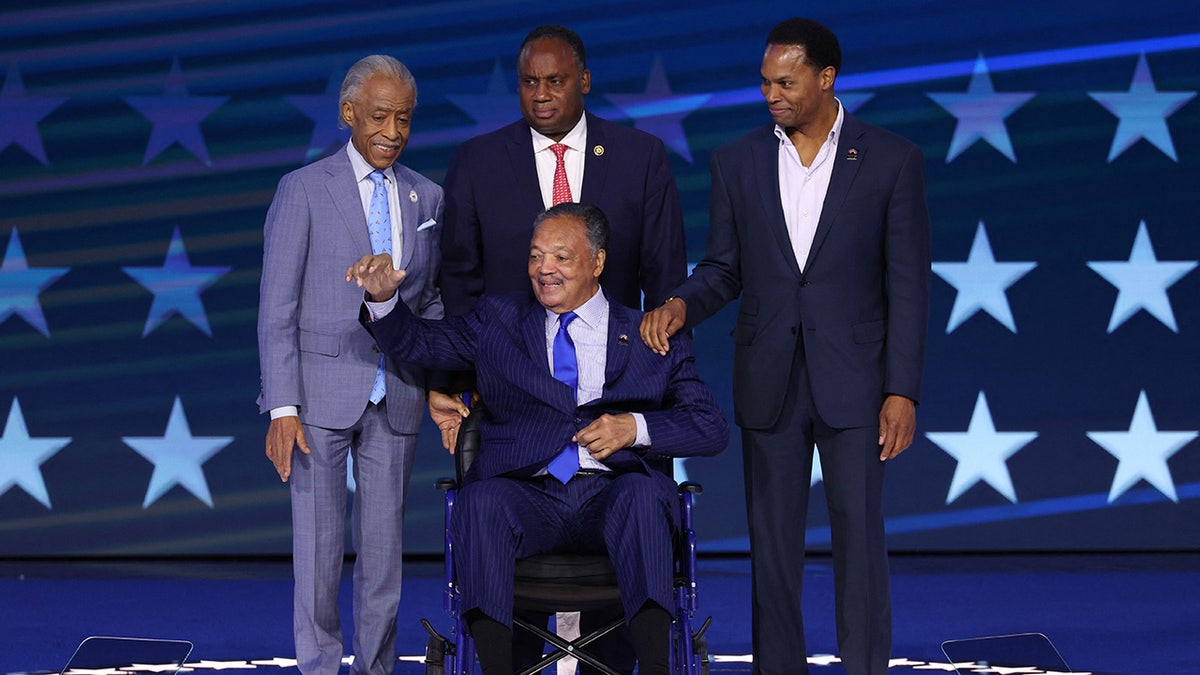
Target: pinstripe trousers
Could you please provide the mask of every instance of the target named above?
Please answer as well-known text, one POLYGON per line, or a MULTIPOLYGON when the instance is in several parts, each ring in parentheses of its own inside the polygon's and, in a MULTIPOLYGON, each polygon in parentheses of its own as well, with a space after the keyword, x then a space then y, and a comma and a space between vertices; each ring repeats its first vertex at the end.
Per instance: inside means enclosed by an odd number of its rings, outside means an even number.
POLYGON ((650 600, 670 611, 673 567, 672 536, 680 521, 674 482, 664 476, 634 472, 576 476, 565 485, 550 476, 521 479, 498 477, 468 483, 460 490, 451 520, 451 534, 456 548, 455 565, 464 600, 464 612, 476 609, 511 628, 513 608, 513 584, 516 559, 549 552, 608 552, 615 569, 627 622, 650 600))

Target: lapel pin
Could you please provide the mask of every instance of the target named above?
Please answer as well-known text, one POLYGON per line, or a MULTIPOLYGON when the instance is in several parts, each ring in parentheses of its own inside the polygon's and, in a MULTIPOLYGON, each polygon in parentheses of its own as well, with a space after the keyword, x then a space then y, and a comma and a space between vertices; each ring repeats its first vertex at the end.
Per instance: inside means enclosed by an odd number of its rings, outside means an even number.
POLYGON ((413 190, 411 190, 409 194, 409 198, 412 203, 416 203, 418 201, 418 197, 417 193, 414 188, 413 190))
POLYGON ((622 346, 628 346, 628 338, 627 334, 618 334, 618 344, 622 346))
POLYGON ((857 148, 852 148, 847 151, 846 160, 851 161, 856 161, 859 154, 857 148))
POLYGON ((593 154, 598 157, 602 156, 605 152, 605 148, 601 145, 598 144, 593 147, 593 154))

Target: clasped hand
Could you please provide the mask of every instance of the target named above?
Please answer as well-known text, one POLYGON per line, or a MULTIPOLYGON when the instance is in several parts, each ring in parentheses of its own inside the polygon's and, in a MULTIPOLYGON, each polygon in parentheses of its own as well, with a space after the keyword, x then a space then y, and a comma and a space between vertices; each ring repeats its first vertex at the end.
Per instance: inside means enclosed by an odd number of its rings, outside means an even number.
POLYGON ((582 446, 597 460, 603 460, 619 450, 633 445, 637 437, 637 425, 632 414, 623 413, 617 415, 603 414, 586 427, 578 431, 572 440, 582 446))
POLYGON ((345 281, 354 283, 359 287, 364 289, 370 301, 375 302, 382 302, 390 300, 406 275, 406 271, 394 269, 392 259, 388 253, 372 255, 366 255, 347 269, 345 281))

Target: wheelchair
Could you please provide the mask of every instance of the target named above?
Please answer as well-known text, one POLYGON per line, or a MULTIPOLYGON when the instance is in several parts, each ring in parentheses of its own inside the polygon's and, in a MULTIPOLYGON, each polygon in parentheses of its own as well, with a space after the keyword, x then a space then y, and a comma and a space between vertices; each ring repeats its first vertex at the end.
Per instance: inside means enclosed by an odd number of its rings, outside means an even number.
MULTIPOLYGON (((549 613, 621 608, 620 595, 613 566, 606 554, 561 553, 536 555, 516 561, 514 585, 514 609, 549 613)), ((454 543, 448 531, 458 487, 480 446, 480 421, 487 411, 478 403, 460 429, 455 452, 456 478, 440 478, 435 486, 444 493, 445 553, 443 607, 453 621, 449 637, 439 634, 427 618, 420 621, 429 634, 425 656, 425 675, 470 675, 475 672, 475 644, 467 632, 460 592, 454 572, 454 543)), ((681 520, 675 543, 673 597, 671 637, 670 664, 673 675, 708 675, 709 657, 705 633, 712 622, 709 616, 696 631, 692 629, 697 608, 696 537, 693 527, 694 496, 703 490, 698 483, 686 482, 678 486, 681 520)), ((531 632, 554 649, 520 675, 532 675, 568 656, 607 675, 619 675, 617 671, 600 660, 586 648, 600 638, 623 627, 623 612, 618 612, 617 620, 570 641, 514 615, 513 629, 531 632)))

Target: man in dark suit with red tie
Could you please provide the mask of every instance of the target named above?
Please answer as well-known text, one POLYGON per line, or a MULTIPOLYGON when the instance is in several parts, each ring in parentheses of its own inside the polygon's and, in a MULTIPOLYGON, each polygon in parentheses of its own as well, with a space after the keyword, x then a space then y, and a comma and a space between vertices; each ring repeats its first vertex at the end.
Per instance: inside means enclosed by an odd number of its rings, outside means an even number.
POLYGON ((420 320, 394 297, 404 273, 393 269, 386 256, 366 256, 346 273, 366 291, 369 328, 383 352, 400 361, 443 369, 474 367, 489 413, 481 428, 481 451, 464 480, 449 527, 457 547, 464 612, 485 673, 512 673, 513 574, 516 558, 560 550, 607 551, 613 561, 640 673, 668 673, 673 530, 679 526, 676 487, 669 474, 672 457, 716 454, 724 448, 729 430, 712 394, 695 372, 690 338, 676 335, 669 356, 657 355, 635 337, 642 313, 609 300, 599 281, 607 260, 607 223, 602 212, 591 206, 564 202, 538 217, 526 263, 535 298, 523 293, 483 297, 471 313, 438 321, 420 320))
POLYGON ((705 257, 671 299, 645 317, 640 333, 649 346, 666 354, 668 337, 699 323, 741 294, 734 339, 734 401, 736 422, 741 426, 752 565, 754 673, 807 673, 800 605, 806 511, 815 442, 819 449, 831 525, 839 653, 847 675, 882 675, 887 670, 891 646, 891 608, 882 504, 884 464, 905 450, 913 439, 923 364, 931 271, 930 224, 925 198, 924 159, 917 145, 847 114, 833 92, 842 57, 835 34, 810 19, 789 19, 770 31, 762 64, 762 91, 774 122, 713 152, 710 230, 705 257))

